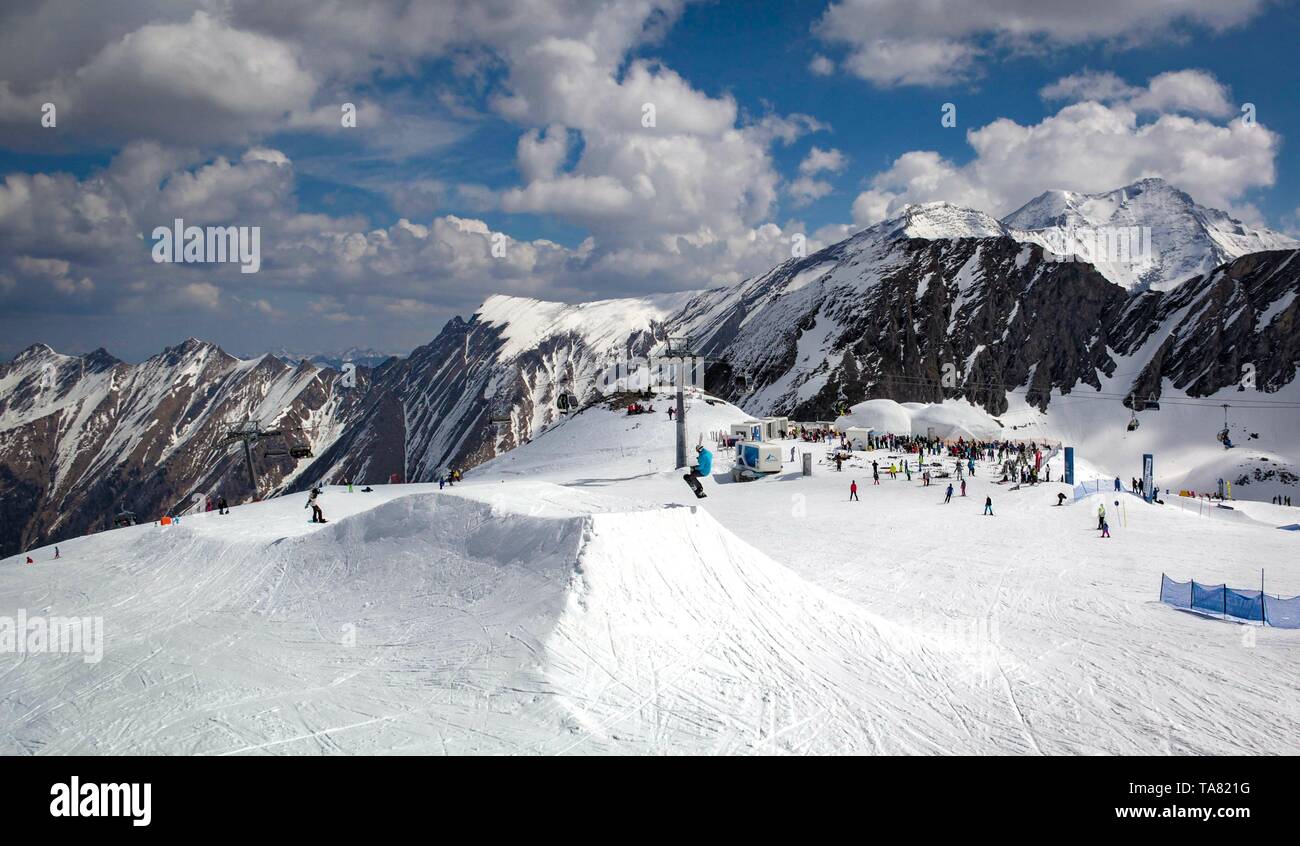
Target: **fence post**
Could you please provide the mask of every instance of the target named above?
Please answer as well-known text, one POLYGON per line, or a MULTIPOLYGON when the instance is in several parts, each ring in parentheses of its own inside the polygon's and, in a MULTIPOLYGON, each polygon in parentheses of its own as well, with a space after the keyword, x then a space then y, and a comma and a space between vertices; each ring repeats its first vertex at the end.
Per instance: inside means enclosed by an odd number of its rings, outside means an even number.
POLYGON ((1226 581, 1222 589, 1222 612, 1225 619, 1227 618, 1226 605, 1226 594, 1227 590, 1226 581))
POLYGON ((1264 590, 1264 569, 1261 567, 1261 619, 1263 625, 1268 625, 1266 605, 1266 596, 1264 590))

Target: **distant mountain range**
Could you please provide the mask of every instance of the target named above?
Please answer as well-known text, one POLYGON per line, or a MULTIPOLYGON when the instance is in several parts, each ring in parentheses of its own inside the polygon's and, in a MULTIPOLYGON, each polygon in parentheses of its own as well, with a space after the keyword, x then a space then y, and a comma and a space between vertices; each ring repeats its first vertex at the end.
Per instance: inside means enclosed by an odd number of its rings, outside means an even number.
POLYGON ((783 413, 802 419, 828 419, 844 406, 875 397, 928 403, 963 398, 1000 415, 1013 391, 1037 409, 1084 386, 1158 399, 1165 384, 1200 397, 1234 384, 1248 363, 1264 392, 1290 384, 1300 363, 1300 245, 1275 233, 1250 228, 1157 180, 1146 180, 1101 195, 1047 192, 1000 221, 981 212, 940 203, 920 204, 836 244, 728 288, 575 304, 493 295, 470 317, 450 320, 432 341, 400 359, 361 349, 335 355, 275 353, 242 360, 194 338, 133 366, 100 351, 73 358, 37 344, 0 368, 0 554, 105 527, 123 507, 150 519, 213 492, 237 502, 252 496, 239 445, 223 439, 233 423, 251 419, 286 432, 255 447, 265 494, 301 489, 325 477, 375 483, 396 476, 425 481, 451 467, 468 468, 532 438, 559 418, 556 399, 562 391, 590 401, 611 355, 644 356, 683 335, 708 359, 707 388, 756 414, 783 413), (1136 263, 1058 259, 1074 231, 1105 226, 1150 227, 1151 255, 1136 263), (309 445, 314 455, 299 460, 284 454, 291 445, 309 445), (339 372, 347 360, 357 365, 353 379, 339 372))
POLYGON ((268 351, 270 354, 290 365, 296 365, 306 360, 318 367, 341 370, 345 363, 351 363, 359 367, 376 367, 390 358, 399 357, 394 353, 386 353, 370 348, 351 347, 341 352, 321 352, 309 353, 295 352, 280 348, 268 351))

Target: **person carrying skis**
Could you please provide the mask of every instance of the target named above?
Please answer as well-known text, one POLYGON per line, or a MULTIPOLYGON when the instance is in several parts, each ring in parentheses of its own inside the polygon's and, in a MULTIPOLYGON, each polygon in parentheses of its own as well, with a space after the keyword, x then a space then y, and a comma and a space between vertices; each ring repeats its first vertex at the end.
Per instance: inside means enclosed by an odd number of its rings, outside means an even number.
POLYGON ((984 508, 984 515, 990 516, 994 516, 992 508, 991 496, 986 496, 986 500, 984 508))
POLYGON ((860 501, 858 495, 858 488, 856 482, 856 480, 852 480, 850 487, 850 501, 860 501))
POLYGON ((327 522, 317 501, 322 492, 321 487, 318 485, 312 488, 310 493, 308 502, 304 507, 310 507, 312 511, 311 523, 323 523, 327 522))
POLYGON ((949 483, 946 490, 945 501, 944 499, 945 504, 949 503, 951 499, 954 490, 953 485, 949 483))

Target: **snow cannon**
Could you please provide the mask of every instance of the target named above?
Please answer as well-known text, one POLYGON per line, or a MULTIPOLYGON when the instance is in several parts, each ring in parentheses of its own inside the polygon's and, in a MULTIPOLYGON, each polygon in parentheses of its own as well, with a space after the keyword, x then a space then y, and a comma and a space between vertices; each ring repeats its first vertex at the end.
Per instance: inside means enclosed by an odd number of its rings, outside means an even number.
POLYGON ((782 467, 781 448, 779 444, 763 442, 739 442, 736 448, 737 452, 732 471, 733 481, 750 481, 764 475, 779 472, 782 467))

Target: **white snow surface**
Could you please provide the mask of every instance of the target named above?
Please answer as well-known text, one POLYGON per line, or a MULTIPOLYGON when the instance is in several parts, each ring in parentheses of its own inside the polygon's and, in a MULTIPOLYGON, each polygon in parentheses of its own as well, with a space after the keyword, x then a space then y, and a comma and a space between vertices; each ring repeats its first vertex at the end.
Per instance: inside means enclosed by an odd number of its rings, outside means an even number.
POLYGON ((1248 626, 1184 613, 1156 602, 1161 575, 1250 588, 1264 575, 1269 593, 1300 594, 1299 534, 1274 527, 1300 518, 1300 511, 1253 502, 1235 511, 1152 505, 1111 493, 1055 508, 1058 483, 1010 491, 981 463, 964 496, 942 504, 942 487, 888 476, 871 485, 869 459, 890 465, 889 453, 858 454, 837 474, 823 446, 787 441, 782 450, 814 454, 812 477, 787 470, 752 483, 729 482, 729 453, 711 444, 712 434, 749 415, 734 406, 697 401, 688 412, 690 438, 715 450, 715 470, 698 501, 671 467, 674 431, 661 396, 653 416, 589 408, 441 492, 436 485, 377 486, 369 493, 329 487, 321 501, 330 524, 308 524, 302 495, 189 517, 172 527, 145 525, 88 536, 30 553, 37 562, 0 561, 0 616, 102 616, 105 642, 100 664, 57 653, 0 654, 0 751, 10 754, 692 753, 1127 754, 1300 753, 1300 632, 1248 626), (1112 539, 1096 537, 1097 502, 1111 509, 1112 539), (996 517, 981 515, 985 495, 992 496, 996 517), (846 501, 855 478, 862 502, 846 501))

